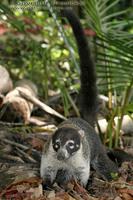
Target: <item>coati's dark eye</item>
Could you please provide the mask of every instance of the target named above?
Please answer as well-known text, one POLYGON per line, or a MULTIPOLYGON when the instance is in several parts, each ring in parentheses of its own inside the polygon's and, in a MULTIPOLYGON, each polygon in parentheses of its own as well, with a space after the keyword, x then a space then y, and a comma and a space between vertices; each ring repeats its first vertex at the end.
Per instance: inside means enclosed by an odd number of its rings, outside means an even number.
POLYGON ((55 151, 59 151, 58 150, 60 147, 60 140, 57 139, 53 144, 53 147, 55 151))
POLYGON ((60 142, 56 142, 55 144, 55 148, 59 148, 60 146, 60 142))
POLYGON ((66 148, 69 154, 72 155, 76 153, 80 147, 80 143, 78 142, 74 139, 71 139, 67 141, 66 144, 66 148))
POLYGON ((74 149, 75 146, 74 143, 70 142, 69 141, 68 145, 70 149, 74 149))

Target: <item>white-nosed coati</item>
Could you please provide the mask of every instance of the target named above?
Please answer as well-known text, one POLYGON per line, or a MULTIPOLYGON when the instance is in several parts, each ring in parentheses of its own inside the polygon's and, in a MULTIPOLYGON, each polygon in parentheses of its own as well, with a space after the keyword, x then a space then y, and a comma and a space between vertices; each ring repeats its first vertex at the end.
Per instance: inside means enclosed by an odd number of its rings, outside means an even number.
POLYGON ((107 180, 113 180, 111 173, 119 174, 118 170, 114 163, 108 158, 104 150, 100 140, 97 134, 93 128, 97 118, 97 98, 96 75, 95 68, 93 62, 91 58, 91 54, 86 37, 81 24, 78 18, 72 10, 65 10, 64 14, 71 25, 77 42, 78 49, 80 60, 81 76, 80 74, 81 84, 81 109, 82 119, 76 118, 72 118, 61 123, 58 127, 51 139, 47 143, 43 151, 41 162, 41 176, 43 180, 43 186, 51 186, 55 181, 62 185, 66 184, 74 178, 77 178, 80 183, 86 188, 90 173, 90 165, 100 174, 107 180))

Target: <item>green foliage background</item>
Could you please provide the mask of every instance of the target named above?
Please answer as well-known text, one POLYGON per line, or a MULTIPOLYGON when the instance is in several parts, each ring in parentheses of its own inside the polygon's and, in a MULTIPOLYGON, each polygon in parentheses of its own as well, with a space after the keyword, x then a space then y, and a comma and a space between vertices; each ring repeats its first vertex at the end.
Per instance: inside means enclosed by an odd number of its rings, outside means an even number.
MULTIPOLYGON (((45 100, 48 100, 48 91, 53 90, 61 93, 64 106, 65 115, 67 115, 69 111, 69 105, 72 101, 68 95, 67 89, 77 90, 81 86, 75 81, 79 78, 77 49, 71 29, 67 29, 62 28, 61 17, 59 17, 60 10, 54 10, 49 6, 42 6, 45 3, 50 3, 53 1, 40 1, 41 8, 37 9, 27 9, 28 5, 24 2, 25 9, 16 9, 16 5, 19 7, 19 4, 12 4, 12 1, 4 1, 0 2, 0 12, 1 20, 5 22, 9 31, 7 34, 0 37, 0 46, 1 50, 0 59, 0 64, 8 69, 14 81, 23 77, 31 80, 36 83, 39 89, 39 94, 45 94, 45 100), (25 22, 23 18, 34 20, 34 21, 25 22), (27 29, 32 29, 35 31, 33 35, 27 29)), ((109 146, 113 146, 113 121, 115 116, 119 117, 118 127, 116 128, 114 145, 117 146, 122 121, 124 114, 128 114, 131 118, 131 114, 133 111, 133 99, 132 95, 133 79, 133 45, 132 12, 130 5, 122 11, 120 8, 122 1, 118 0, 113 1, 107 0, 86 0, 80 2, 84 3, 84 12, 86 13, 87 19, 82 21, 85 27, 90 27, 96 34, 94 38, 90 39, 92 48, 94 50, 93 55, 96 64, 99 81, 98 83, 99 93, 103 94, 109 97, 109 104, 107 109, 108 121, 108 129, 104 139, 104 144, 109 136, 110 139, 109 146), (112 96, 115 102, 116 103, 112 104, 112 96)), ((37 2, 39 1, 28 1, 29 2, 37 2)), ((26 1, 17 1, 21 3, 26 1)))

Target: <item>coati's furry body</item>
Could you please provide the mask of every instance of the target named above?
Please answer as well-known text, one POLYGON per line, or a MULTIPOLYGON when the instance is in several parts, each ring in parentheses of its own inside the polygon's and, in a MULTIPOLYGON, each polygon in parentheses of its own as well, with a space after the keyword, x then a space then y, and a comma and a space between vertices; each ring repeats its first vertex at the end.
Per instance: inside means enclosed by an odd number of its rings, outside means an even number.
MULTIPOLYGON (((90 158, 89 147, 87 143, 87 140, 84 138, 86 145, 83 146, 81 140, 80 141, 80 147, 78 151, 76 151, 76 153, 67 157, 63 151, 64 146, 61 146, 61 150, 60 152, 56 152, 53 148, 53 144, 51 139, 50 142, 47 146, 46 145, 47 150, 42 156, 41 172, 41 176, 43 179, 43 184, 44 186, 48 186, 52 185, 55 180, 58 184, 65 185, 74 178, 77 178, 84 187, 86 186, 89 177, 90 169, 90 158), (83 152, 86 148, 87 154, 83 156, 83 152), (62 155, 62 158, 58 158, 61 157, 62 155), (82 174, 81 172, 82 170, 82 174)), ((65 134, 64 133, 64 128, 66 133, 66 131, 67 131, 65 127, 63 128, 59 128, 58 131, 61 131, 61 135, 65 134)), ((75 131, 75 129, 71 128, 69 127, 69 131, 75 131)), ((81 137, 83 136, 78 136, 81 137)))
POLYGON ((81 81, 81 109, 82 119, 76 118, 72 118, 61 123, 58 128, 54 134, 48 142, 45 147, 42 155, 41 166, 41 176, 43 180, 43 186, 51 186, 55 181, 61 185, 65 185, 74 178, 77 178, 80 183, 86 188, 90 173, 90 165, 92 165, 94 169, 106 179, 108 180, 112 180, 111 173, 119 173, 115 165, 107 156, 104 150, 100 140, 97 134, 93 128, 97 118, 97 98, 96 75, 95 68, 92 60, 90 51, 86 37, 81 24, 77 16, 72 12, 74 11, 65 11, 65 15, 72 27, 77 43, 79 53, 81 73, 80 77, 81 81))
MULTIPOLYGON (((72 118, 68 120, 63 122, 59 125, 58 129, 55 133, 54 136, 56 139, 52 140, 52 138, 46 146, 45 151, 42 156, 41 171, 41 176, 43 179, 43 184, 46 185, 52 185, 54 181, 62 185, 64 185, 70 181, 74 178, 77 178, 80 183, 82 184, 85 188, 88 181, 90 173, 90 165, 100 174, 107 180, 111 180, 113 179, 111 175, 111 173, 117 174, 119 173, 115 164, 110 160, 106 154, 99 138, 93 127, 88 123, 85 120, 77 118, 72 118), (62 151, 64 147, 64 146, 61 141, 60 147, 61 146, 61 152, 55 151, 53 147, 53 146, 57 139, 58 139, 64 136, 67 132, 68 129, 70 133, 76 131, 78 132, 74 134, 75 138, 80 137, 80 148, 76 151, 75 151, 73 155, 70 155, 70 157, 65 157, 65 152, 62 151), (62 154, 62 158, 60 160, 59 158, 59 154, 62 154), (80 134, 80 132, 82 133, 84 134, 80 134)), ((70 136, 69 140, 74 140, 70 136)))

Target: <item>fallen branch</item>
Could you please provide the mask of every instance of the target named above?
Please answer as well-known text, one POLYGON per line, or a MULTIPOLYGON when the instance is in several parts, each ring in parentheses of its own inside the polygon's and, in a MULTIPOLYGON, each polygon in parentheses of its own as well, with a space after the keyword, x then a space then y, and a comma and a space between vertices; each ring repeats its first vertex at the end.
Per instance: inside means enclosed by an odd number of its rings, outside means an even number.
POLYGON ((4 160, 3 162, 5 162, 5 160, 8 160, 9 163, 9 160, 14 161, 20 163, 25 163, 20 157, 11 155, 3 154, 2 156, 1 154, 1 158, 5 159, 4 160))
POLYGON ((35 105, 48 113, 56 116, 64 120, 68 119, 67 118, 60 114, 50 107, 43 103, 34 96, 32 96, 32 97, 28 95, 24 92, 20 89, 22 88, 18 88, 18 90, 21 96, 35 105))
POLYGON ((29 147, 26 146, 15 142, 11 141, 7 139, 0 138, 0 142, 1 141, 5 143, 13 145, 17 147, 25 150, 29 150, 29 147))
POLYGON ((27 150, 29 150, 31 154, 35 159, 35 160, 40 161, 41 157, 41 152, 40 152, 35 149, 33 149, 24 145, 17 143, 7 139, 0 138, 0 142, 1 141, 5 143, 9 144, 22 149, 26 151, 27 150))
POLYGON ((37 163, 37 161, 33 158, 23 151, 16 147, 17 152, 14 152, 17 153, 18 152, 21 156, 22 157, 23 155, 23 159, 27 161, 25 162, 32 163, 37 163))

